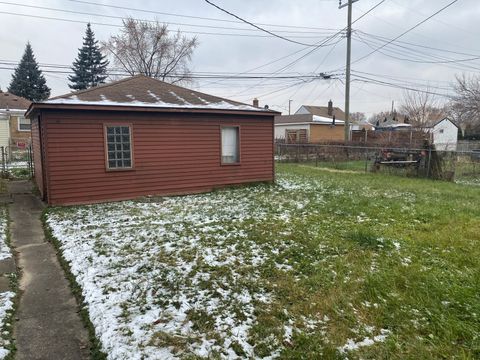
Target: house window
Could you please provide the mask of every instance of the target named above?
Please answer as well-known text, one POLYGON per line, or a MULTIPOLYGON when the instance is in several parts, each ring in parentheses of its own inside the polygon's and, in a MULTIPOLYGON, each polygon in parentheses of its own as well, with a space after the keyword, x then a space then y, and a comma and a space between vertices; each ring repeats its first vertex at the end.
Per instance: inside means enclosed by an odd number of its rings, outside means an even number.
POLYGON ((440 131, 440 134, 442 134, 444 133, 444 129, 440 129, 439 133, 440 131))
POLYGON ((107 169, 125 169, 132 168, 132 160, 131 137, 131 126, 106 126, 106 134, 107 158, 107 169))
POLYGON ((30 119, 22 117, 18 117, 18 130, 21 131, 30 131, 31 129, 31 123, 30 119))
POLYGON ((240 159, 239 152, 239 127, 221 127, 221 159, 223 164, 234 164, 239 163, 240 159))

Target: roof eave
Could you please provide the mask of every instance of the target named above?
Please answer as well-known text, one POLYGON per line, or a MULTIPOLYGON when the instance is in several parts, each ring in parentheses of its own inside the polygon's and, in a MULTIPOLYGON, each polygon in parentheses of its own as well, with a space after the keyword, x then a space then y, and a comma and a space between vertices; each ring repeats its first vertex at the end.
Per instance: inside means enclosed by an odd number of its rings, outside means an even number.
POLYGON ((204 113, 227 114, 258 115, 259 116, 275 116, 281 114, 280 112, 269 110, 246 110, 224 109, 196 108, 166 107, 154 107, 132 106, 102 105, 74 104, 59 104, 37 103, 32 103, 27 111, 25 115, 26 117, 38 110, 44 109, 61 110, 80 110, 103 111, 121 111, 144 112, 161 112, 170 113, 174 112, 181 113, 204 113))

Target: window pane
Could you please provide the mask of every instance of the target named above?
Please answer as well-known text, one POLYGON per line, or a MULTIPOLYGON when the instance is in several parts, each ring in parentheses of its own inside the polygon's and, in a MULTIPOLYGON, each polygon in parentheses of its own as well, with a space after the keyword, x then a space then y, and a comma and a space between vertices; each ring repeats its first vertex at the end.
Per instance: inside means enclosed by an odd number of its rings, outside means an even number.
POLYGON ((222 162, 227 163, 238 163, 239 161, 239 128, 237 127, 223 127, 222 130, 222 162))
POLYGON ((132 163, 131 157, 130 134, 130 128, 125 126, 108 126, 107 129, 107 145, 108 167, 116 169, 119 168, 130 168, 132 163))

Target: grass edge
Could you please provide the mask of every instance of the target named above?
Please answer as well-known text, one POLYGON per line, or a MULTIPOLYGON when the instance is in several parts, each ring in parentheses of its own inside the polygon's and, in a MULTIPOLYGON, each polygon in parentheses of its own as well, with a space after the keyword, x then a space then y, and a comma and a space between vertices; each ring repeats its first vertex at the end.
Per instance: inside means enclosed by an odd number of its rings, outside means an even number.
POLYGON ((80 285, 76 281, 75 277, 71 271, 68 261, 63 256, 60 246, 59 240, 54 237, 52 231, 47 222, 47 218, 49 211, 48 207, 43 210, 41 218, 42 226, 45 234, 46 240, 53 244, 58 259, 68 281, 72 292, 76 300, 80 316, 84 325, 88 332, 90 343, 90 356, 92 360, 103 360, 107 359, 107 355, 102 350, 101 341, 96 335, 95 329, 93 323, 91 322, 89 312, 84 299, 80 285))

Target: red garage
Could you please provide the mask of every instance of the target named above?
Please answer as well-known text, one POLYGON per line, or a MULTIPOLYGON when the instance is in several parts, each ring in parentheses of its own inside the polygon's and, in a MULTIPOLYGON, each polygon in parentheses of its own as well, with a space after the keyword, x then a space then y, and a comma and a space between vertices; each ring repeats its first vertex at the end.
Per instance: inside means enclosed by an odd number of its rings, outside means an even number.
POLYGON ((146 195, 165 195, 201 192, 228 185, 274 180, 273 143, 274 117, 276 112, 201 93, 143 76, 136 76, 93 88, 57 97, 38 103, 33 103, 27 112, 32 124, 32 137, 36 182, 44 200, 53 205, 79 204, 128 199, 146 195))

